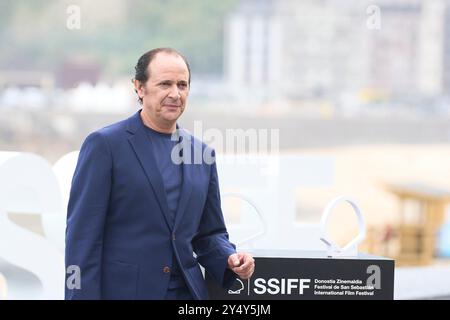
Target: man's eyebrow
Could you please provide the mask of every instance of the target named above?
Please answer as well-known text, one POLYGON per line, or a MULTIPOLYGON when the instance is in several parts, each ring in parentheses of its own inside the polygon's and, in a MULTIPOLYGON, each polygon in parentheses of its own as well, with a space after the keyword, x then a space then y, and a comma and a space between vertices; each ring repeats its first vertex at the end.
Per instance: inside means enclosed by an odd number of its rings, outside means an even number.
POLYGON ((186 80, 182 80, 174 81, 167 79, 163 79, 159 80, 156 80, 156 84, 159 85, 173 85, 171 84, 176 83, 178 85, 182 84, 183 85, 188 84, 188 81, 186 80))
MULTIPOLYGON (((175 82, 175 81, 169 80, 160 80, 156 82, 159 84, 165 83, 169 83, 170 84, 175 82)), ((180 84, 181 83, 188 83, 188 81, 186 80, 178 80, 180 81, 176 81, 176 83, 180 84)))
POLYGON ((160 80, 156 82, 159 84, 166 83, 172 83, 172 81, 170 80, 160 80))

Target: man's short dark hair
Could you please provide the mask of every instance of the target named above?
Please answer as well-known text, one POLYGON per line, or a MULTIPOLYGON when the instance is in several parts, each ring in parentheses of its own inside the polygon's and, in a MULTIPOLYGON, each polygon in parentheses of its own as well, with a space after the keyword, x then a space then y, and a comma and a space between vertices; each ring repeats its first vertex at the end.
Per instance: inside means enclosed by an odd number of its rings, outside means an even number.
MULTIPOLYGON (((145 84, 150 76, 148 72, 148 66, 158 53, 163 52, 180 56, 186 64, 189 74, 188 83, 190 86, 191 74, 190 67, 188 61, 184 56, 174 49, 170 48, 157 48, 149 51, 143 54, 139 59, 135 67, 135 76, 133 80, 138 80, 141 84, 145 84)), ((142 105, 142 98, 139 97, 139 101, 142 105)))

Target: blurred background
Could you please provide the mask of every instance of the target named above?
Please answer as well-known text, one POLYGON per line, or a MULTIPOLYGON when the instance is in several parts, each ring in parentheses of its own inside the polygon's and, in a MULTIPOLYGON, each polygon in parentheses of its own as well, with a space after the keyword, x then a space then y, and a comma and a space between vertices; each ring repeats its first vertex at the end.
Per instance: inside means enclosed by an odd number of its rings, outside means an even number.
MULTIPOLYGON (((285 156, 313 159, 330 159, 332 169, 325 183, 314 183, 314 173, 304 185, 299 180, 280 183, 279 191, 292 193, 292 219, 288 223, 303 225, 319 224, 323 208, 333 198, 343 193, 352 196, 362 209, 366 220, 367 235, 359 250, 396 259, 396 267, 450 266, 450 77, 450 0, 444 0, 346 0, 226 0, 220 1, 190 0, 97 0, 93 1, 71 0, 0 0, 0 150, 32 153, 45 159, 51 165, 71 151, 78 150, 88 133, 133 114, 139 107, 131 82, 137 60, 145 52, 156 47, 173 47, 185 55, 191 65, 192 79, 189 104, 179 123, 191 131, 200 120, 204 129, 216 129, 223 133, 230 129, 279 130, 279 153, 285 156)), ((337 243, 343 245, 357 235, 357 220, 347 206, 339 206, 331 219, 330 232, 337 243)), ((6 212, 11 221, 34 232, 42 229, 40 220, 19 212, 6 212)), ((7 277, 10 267, 5 260, 0 266, 0 299, 6 297, 7 277)), ((223 207, 228 220, 235 222, 233 215, 243 205, 227 197, 223 207)), ((238 192, 239 186, 228 187, 225 182, 222 192, 238 192)), ((328 168, 311 165, 311 172, 319 172, 328 168)), ((223 156, 230 152, 219 145, 215 146, 223 156)), ((0 233, 0 242, 9 242, 5 235, 0 233)), ((267 215, 277 218, 276 209, 267 215)))

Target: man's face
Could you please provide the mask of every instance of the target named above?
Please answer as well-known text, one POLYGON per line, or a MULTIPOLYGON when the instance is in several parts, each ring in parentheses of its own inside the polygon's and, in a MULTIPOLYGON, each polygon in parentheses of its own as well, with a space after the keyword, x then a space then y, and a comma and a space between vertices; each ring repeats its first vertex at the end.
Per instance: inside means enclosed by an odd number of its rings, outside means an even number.
POLYGON ((156 55, 147 68, 149 78, 145 84, 135 83, 139 95, 143 101, 143 110, 153 123, 166 126, 175 124, 177 119, 180 117, 184 110, 189 91, 189 72, 185 62, 180 56, 170 53, 161 52, 156 55))

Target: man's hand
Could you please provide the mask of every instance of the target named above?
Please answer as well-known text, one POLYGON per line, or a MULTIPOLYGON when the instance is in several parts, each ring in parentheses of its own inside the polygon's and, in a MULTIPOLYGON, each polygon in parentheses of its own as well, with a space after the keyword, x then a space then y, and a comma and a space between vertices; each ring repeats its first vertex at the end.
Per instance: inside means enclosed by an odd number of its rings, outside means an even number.
POLYGON ((247 279, 251 277, 254 271, 255 265, 254 260, 251 254, 239 252, 231 255, 228 258, 228 267, 234 272, 242 279, 247 279))

